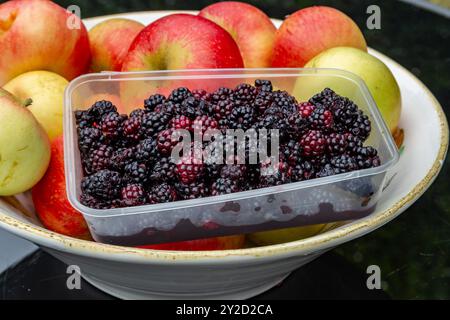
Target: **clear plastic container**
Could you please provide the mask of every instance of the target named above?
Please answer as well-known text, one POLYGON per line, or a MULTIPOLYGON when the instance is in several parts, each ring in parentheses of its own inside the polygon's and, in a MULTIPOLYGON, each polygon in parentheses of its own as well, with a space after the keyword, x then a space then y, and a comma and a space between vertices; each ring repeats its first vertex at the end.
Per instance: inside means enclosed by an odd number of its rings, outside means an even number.
POLYGON ((386 173, 398 160, 397 148, 364 82, 354 74, 334 69, 217 69, 213 70, 196 70, 90 74, 79 77, 71 82, 65 91, 64 128, 65 163, 67 190, 70 203, 83 214, 96 241, 119 245, 133 246, 217 236, 248 233, 273 229, 357 219, 373 213, 381 195, 386 173), (202 88, 210 91, 222 86, 233 87, 242 82, 253 84, 255 79, 269 79, 276 89, 286 90, 300 101, 304 101, 327 87, 352 100, 368 115, 372 123, 372 132, 365 144, 377 148, 382 164, 378 167, 333 176, 238 193, 168 203, 102 210, 91 209, 80 203, 80 181, 83 175, 78 147, 74 111, 88 108, 94 101, 104 99, 120 104, 120 110, 130 111, 143 105, 143 100, 156 92, 166 94, 180 86, 196 89, 202 88))

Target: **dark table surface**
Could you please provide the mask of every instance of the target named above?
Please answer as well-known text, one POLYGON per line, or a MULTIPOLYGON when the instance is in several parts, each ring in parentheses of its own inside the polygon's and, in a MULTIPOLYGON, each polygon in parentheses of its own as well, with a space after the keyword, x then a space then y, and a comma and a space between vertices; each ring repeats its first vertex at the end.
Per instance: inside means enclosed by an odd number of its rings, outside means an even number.
MULTIPOLYGON (((343 245, 296 271, 280 285, 261 295, 257 299, 354 298, 381 299, 450 299, 450 197, 449 160, 447 159, 440 175, 427 192, 410 208, 399 217, 384 227, 364 237, 343 245), (368 290, 366 286, 366 268, 370 265, 377 265, 381 268, 382 290, 368 290)), ((281 19, 286 15, 306 6, 317 4, 330 5, 343 11, 353 18, 363 30, 369 46, 386 54, 411 71, 428 86, 443 106, 447 115, 450 111, 450 20, 441 15, 427 11, 399 1, 349 0, 335 1, 268 0, 264 1, 250 1, 272 17, 281 19), (381 10, 381 30, 370 30, 366 28, 367 6, 377 4, 381 10)), ((37 299, 111 299, 108 295, 84 282, 81 290, 67 291, 65 284, 67 278, 66 266, 41 250, 18 265, 0 275, 0 299, 18 299, 22 298, 37 299)), ((99 0, 59 0, 55 2, 65 7, 75 4, 80 7, 83 18, 107 14, 145 10, 198 9, 215 1, 178 1, 174 0, 156 1, 120 0, 111 1, 99 0)))

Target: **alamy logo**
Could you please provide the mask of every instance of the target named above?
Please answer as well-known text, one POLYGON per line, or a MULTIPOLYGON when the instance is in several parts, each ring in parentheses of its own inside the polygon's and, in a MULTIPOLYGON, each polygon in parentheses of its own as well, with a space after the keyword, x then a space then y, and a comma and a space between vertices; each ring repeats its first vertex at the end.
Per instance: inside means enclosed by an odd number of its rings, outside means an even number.
POLYGON ((381 271, 379 266, 377 265, 371 265, 367 267, 366 272, 366 273, 370 275, 367 279, 366 284, 368 289, 371 290, 377 289, 381 289, 381 271))
POLYGON ((69 265, 67 268, 66 273, 70 275, 69 276, 66 281, 66 285, 69 290, 80 290, 81 288, 81 270, 79 266, 75 265, 69 265))
POLYGON ((373 30, 375 29, 380 30, 381 28, 381 10, 379 6, 377 5, 371 5, 367 7, 366 13, 370 16, 367 18, 366 25, 369 30, 373 30))
POLYGON ((69 14, 66 23, 67 28, 71 30, 77 30, 81 29, 81 10, 79 6, 75 5, 70 5, 66 10, 69 14))

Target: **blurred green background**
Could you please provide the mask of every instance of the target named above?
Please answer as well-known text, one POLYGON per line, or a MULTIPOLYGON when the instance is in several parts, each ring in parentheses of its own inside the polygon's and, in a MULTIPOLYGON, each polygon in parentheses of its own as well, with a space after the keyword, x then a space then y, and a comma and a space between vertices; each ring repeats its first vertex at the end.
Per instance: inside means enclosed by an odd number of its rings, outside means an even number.
MULTIPOLYGON (((450 193, 448 159, 443 170, 435 183, 423 197, 397 219, 380 229, 360 239, 339 247, 336 251, 364 272, 368 265, 375 264, 381 267, 384 290, 393 298, 421 299, 426 298, 450 299, 450 193)), ((345 12, 356 21, 363 31, 369 45, 393 58, 420 78, 436 96, 448 114, 450 97, 450 21, 444 17, 400 1, 346 0, 329 1, 287 0, 268 0, 264 1, 248 1, 264 10, 270 17, 282 19, 287 15, 303 7, 320 4, 332 6, 345 12), (380 5, 382 15, 381 30, 368 30, 365 26, 367 17, 366 10, 368 6, 373 4, 380 5)), ((147 10, 198 9, 216 1, 201 0, 197 1, 155 0, 150 1, 134 0, 59 0, 55 2, 65 7, 74 4, 80 6, 82 18, 116 13, 147 10)), ((445 5, 450 6, 448 0, 434 0, 445 5)))

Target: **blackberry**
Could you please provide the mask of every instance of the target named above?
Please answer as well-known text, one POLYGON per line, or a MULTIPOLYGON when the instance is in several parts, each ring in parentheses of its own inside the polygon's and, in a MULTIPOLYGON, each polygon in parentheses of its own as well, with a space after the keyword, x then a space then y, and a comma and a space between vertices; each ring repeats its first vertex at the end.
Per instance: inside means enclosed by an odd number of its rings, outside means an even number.
POLYGON ((324 166, 330 162, 330 159, 328 155, 327 154, 323 154, 323 155, 310 158, 308 158, 308 160, 314 167, 318 172, 323 166, 324 166))
POLYGON ((146 113, 144 109, 138 109, 140 108, 136 109, 132 111, 131 112, 129 116, 131 118, 133 117, 142 119, 142 118, 146 113))
POLYGON ((312 114, 316 107, 312 104, 308 102, 303 102, 297 105, 297 110, 304 119, 307 119, 312 114))
POLYGON ((292 138, 299 138, 304 132, 307 128, 309 124, 308 120, 302 117, 303 116, 299 113, 294 113, 288 117, 287 122, 287 131, 292 138))
POLYGON ((141 140, 135 149, 135 159, 138 161, 143 163, 151 161, 156 157, 158 153, 157 144, 157 140, 156 140, 152 138, 146 138, 148 139, 141 140))
POLYGON ((163 113, 167 114, 171 116, 175 115, 180 114, 182 113, 181 106, 180 104, 174 103, 171 101, 166 101, 166 102, 155 107, 154 111, 158 113, 163 113))
POLYGON ((351 133, 359 137, 364 141, 367 139, 371 131, 371 123, 367 115, 365 115, 360 111, 359 111, 351 127, 351 133))
POLYGON ((247 165, 246 172, 246 176, 244 181, 243 182, 243 186, 245 190, 249 190, 254 188, 259 182, 260 176, 260 169, 259 165, 255 164, 249 164, 251 165, 247 165))
POLYGON ((167 183, 163 183, 154 186, 149 190, 148 195, 149 203, 152 204, 160 203, 164 203, 176 201, 178 197, 176 189, 171 185, 167 183))
POLYGON ((259 114, 264 114, 264 113, 271 105, 273 101, 271 92, 265 91, 259 91, 255 99, 253 104, 254 106, 257 110, 259 114))
POLYGON ((334 175, 338 173, 338 172, 331 164, 327 163, 316 173, 316 178, 326 177, 334 175))
POLYGON ((311 125, 312 128, 318 130, 327 130, 331 128, 333 124, 333 116, 332 112, 325 108, 321 106, 320 107, 316 107, 312 112, 308 119, 310 121, 311 125))
POLYGON ((178 144, 178 142, 176 139, 172 139, 172 134, 175 130, 172 128, 161 131, 158 135, 157 140, 157 147, 161 155, 170 155, 174 146, 178 144))
POLYGON ((260 164, 260 187, 267 187, 272 186, 279 185, 291 182, 291 177, 290 166, 280 157, 278 164, 273 164, 270 162, 264 162, 260 164))
POLYGON ((238 192, 240 191, 239 185, 237 184, 235 180, 228 178, 224 178, 220 177, 214 181, 211 187, 211 195, 213 196, 227 194, 238 192))
POLYGON ((279 136, 283 138, 287 136, 288 132, 288 124, 285 118, 280 116, 276 114, 267 114, 262 117, 254 126, 256 129, 278 129, 279 136))
POLYGON ((181 107, 181 112, 182 114, 187 116, 192 119, 194 119, 198 116, 200 116, 203 114, 202 109, 204 108, 205 102, 201 100, 199 100, 193 97, 188 97, 182 102, 181 107))
POLYGON ((133 111, 130 115, 128 119, 126 119, 123 123, 123 129, 122 129, 124 137, 132 141, 136 141, 140 139, 141 135, 140 129, 144 113, 142 109, 138 109, 133 111))
POLYGON ((97 209, 110 209, 117 206, 113 205, 117 203, 114 201, 115 202, 108 200, 101 200, 95 197, 88 194, 82 193, 80 196, 80 202, 84 205, 90 208, 97 209))
POLYGON ((169 96, 169 100, 170 100, 176 103, 181 103, 187 98, 192 96, 192 94, 188 88, 184 87, 180 87, 176 89, 172 91, 172 92, 169 96))
POLYGON ((251 85, 244 83, 242 83, 237 86, 234 90, 232 95, 232 99, 236 104, 240 105, 251 104, 255 99, 257 92, 256 88, 251 85))
POLYGON ((175 187, 180 198, 185 200, 199 198, 209 196, 210 191, 209 190, 208 186, 203 182, 195 182, 187 184, 181 182, 177 182, 176 184, 175 182, 175 187))
POLYGON ((98 128, 90 127, 85 127, 87 128, 82 128, 78 130, 78 142, 79 150, 84 154, 88 153, 91 149, 98 147, 103 141, 103 137, 101 132, 98 128))
POLYGON ((342 154, 347 150, 348 144, 346 136, 342 134, 338 133, 332 133, 328 135, 327 140, 327 152, 332 155, 337 155, 342 154))
POLYGON ((166 97, 160 94, 153 94, 155 95, 151 95, 148 99, 144 100, 144 108, 149 111, 155 111, 155 108, 161 105, 163 105, 166 100, 166 97))
POLYGON ((96 209, 107 209, 118 208, 122 206, 121 201, 120 199, 114 199, 110 200, 100 199, 87 194, 82 193, 80 196, 80 202, 85 205, 91 208, 96 209))
POLYGON ((381 163, 377 150, 374 148, 369 146, 367 147, 359 147, 357 150, 356 161, 359 169, 364 169, 376 167, 380 165, 381 163))
POLYGON ((219 176, 222 168, 223 166, 223 164, 211 163, 207 163, 209 162, 205 161, 205 178, 210 181, 213 180, 219 176))
POLYGON ((276 106, 282 108, 285 114, 288 115, 292 114, 292 113, 296 112, 297 108, 297 102, 295 98, 285 91, 274 91, 272 95, 273 100, 272 105, 272 106, 276 106))
POLYGON ((271 92, 273 89, 273 87, 271 81, 267 80, 258 79, 256 80, 255 81, 255 87, 260 90, 263 91, 267 92, 271 92))
POLYGON ((191 131, 192 129, 192 120, 188 117, 184 115, 176 115, 175 117, 171 119, 170 124, 170 126, 176 130, 182 129, 191 131))
POLYGON ((347 151, 349 151, 351 155, 352 154, 357 154, 359 147, 360 149, 363 145, 363 142, 359 137, 349 133, 344 134, 347 144, 347 151))
POLYGON ((131 147, 135 144, 135 141, 131 141, 128 139, 124 139, 122 135, 122 137, 114 139, 115 140, 107 140, 114 149, 119 149, 131 147))
POLYGON ((111 157, 110 164, 111 168, 112 168, 116 171, 120 172, 124 172, 123 171, 126 165, 134 160, 135 149, 132 147, 128 147, 130 148, 121 148, 114 151, 111 157))
POLYGON ((79 110, 78 110, 74 112, 77 126, 79 128, 85 128, 93 125, 93 120, 91 116, 89 115, 87 111, 79 110))
POLYGON ((356 116, 359 111, 358 107, 351 101, 347 99, 343 98, 335 101, 333 108, 333 115, 336 122, 343 125, 343 127, 347 128, 351 127, 351 126, 354 121, 356 116))
POLYGON ((219 144, 215 140, 206 145, 203 150, 205 157, 204 155, 205 174, 205 178, 209 180, 213 180, 218 177, 223 166, 224 166, 223 161, 223 149, 221 153, 218 148, 219 144))
POLYGON ((225 165, 221 163, 217 163, 213 161, 209 161, 208 159, 205 159, 205 179, 209 181, 211 181, 220 176, 221 171, 224 166, 225 165))
POLYGON ((359 169, 355 159, 352 156, 345 154, 342 155, 336 156, 332 158, 330 162, 332 166, 336 169, 336 173, 344 173, 359 169))
POLYGON ((242 181, 245 176, 246 170, 246 166, 244 165, 236 165, 228 164, 223 166, 220 172, 220 177, 232 179, 234 181, 242 181))
POLYGON ((325 137, 321 131, 311 130, 303 136, 300 141, 302 148, 302 154, 307 157, 316 157, 320 156, 324 154, 327 143, 325 137))
POLYGON ((211 102, 216 103, 220 101, 229 100, 229 99, 233 93, 233 90, 230 89, 225 87, 221 87, 212 93, 210 98, 211 102))
POLYGON ((261 118, 270 115, 275 116, 281 119, 285 118, 286 114, 284 109, 275 105, 271 105, 270 107, 266 109, 264 113, 262 114, 261 118))
POLYGON ((204 169, 204 165, 191 156, 192 157, 183 157, 176 165, 175 172, 178 176, 180 181, 186 184, 192 183, 197 180, 203 175, 204 169))
POLYGON ((218 122, 212 118, 206 115, 201 115, 203 116, 197 116, 193 122, 192 127, 194 131, 201 131, 203 135, 207 130, 213 129, 217 129, 218 127, 218 122))
POLYGON ((100 122, 103 116, 109 113, 113 112, 117 112, 117 108, 116 107, 112 102, 104 100, 102 100, 94 103, 87 111, 90 117, 97 122, 100 122))
POLYGON ((255 121, 256 117, 255 114, 254 109, 249 106, 236 106, 231 112, 228 118, 229 122, 231 128, 236 129, 241 129, 246 130, 250 128, 255 121))
POLYGON ((155 162, 149 175, 149 180, 156 183, 173 181, 175 178, 175 170, 176 166, 175 164, 170 157, 161 157, 160 159, 155 162))
POLYGON ((120 174, 116 172, 105 169, 97 172, 89 176, 85 177, 81 180, 81 188, 82 192, 88 195, 104 200, 110 200, 119 198, 121 188, 120 188, 122 181, 120 174))
POLYGON ((192 90, 192 94, 196 99, 201 100, 209 101, 211 97, 211 95, 206 91, 202 89, 192 90))
POLYGON ((122 115, 120 115, 116 112, 111 112, 105 115, 104 115, 101 122, 101 126, 102 132, 104 136, 111 139, 115 139, 121 136, 122 132, 122 123, 126 120, 126 116, 122 115))
POLYGON ((121 193, 121 199, 122 205, 127 206, 136 206, 145 204, 147 200, 146 193, 142 184, 138 184, 137 183, 133 184, 128 184, 124 187, 122 188, 121 193))
POLYGON ((111 158, 114 151, 112 147, 105 145, 101 145, 100 147, 92 151, 86 161, 84 161, 84 168, 86 173, 89 174, 105 169, 108 169, 111 165, 111 158))
POLYGON ((302 148, 300 142, 299 142, 295 140, 289 140, 287 143, 282 145, 280 149, 280 150, 283 155, 283 157, 289 165, 294 166, 302 161, 302 148))
POLYGON ((303 162, 299 162, 290 168, 290 173, 292 181, 300 181, 307 180, 313 178, 315 174, 315 169, 311 162, 305 161, 303 162))
POLYGON ((216 104, 210 104, 208 108, 208 113, 212 116, 218 121, 225 119, 230 115, 235 106, 233 102, 229 99, 219 100, 216 104))
POLYGON ((258 187, 258 188, 262 188, 280 185, 291 182, 290 178, 286 175, 283 173, 279 171, 269 175, 261 175, 260 177, 260 181, 258 187))
POLYGON ((329 109, 333 108, 335 104, 335 102, 339 97, 334 91, 329 88, 326 88, 320 92, 309 99, 309 102, 317 106, 322 106, 329 109))
POLYGON ((370 146, 366 146, 368 147, 361 147, 357 148, 357 154, 366 157, 374 157, 378 155, 378 151, 374 148, 370 146))
POLYGON ((141 132, 142 136, 149 138, 155 136, 159 132, 165 129, 171 118, 169 114, 165 113, 149 112, 143 116, 142 121, 141 128, 141 132))
POLYGON ((148 169, 145 163, 140 163, 136 161, 132 162, 128 163, 130 164, 125 165, 124 172, 124 178, 127 182, 132 183, 139 183, 143 185, 145 185, 148 181, 148 169))

